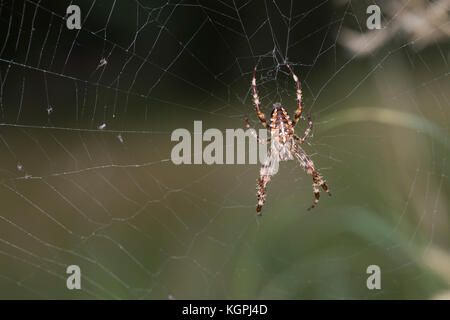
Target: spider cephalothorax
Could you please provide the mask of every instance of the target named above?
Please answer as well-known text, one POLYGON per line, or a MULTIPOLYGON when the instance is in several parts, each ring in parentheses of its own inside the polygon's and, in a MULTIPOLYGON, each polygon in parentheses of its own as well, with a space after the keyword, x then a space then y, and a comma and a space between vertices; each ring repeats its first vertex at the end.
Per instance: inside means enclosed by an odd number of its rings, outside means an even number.
MULTIPOLYGON (((270 132, 270 137, 266 140, 260 139, 252 129, 252 132, 260 144, 270 143, 270 147, 267 154, 265 161, 261 169, 257 184, 258 205, 256 210, 258 215, 261 215, 261 209, 265 201, 267 184, 269 183, 272 176, 276 173, 276 169, 279 161, 293 160, 295 156, 307 173, 311 175, 313 179, 313 186, 315 199, 313 204, 308 210, 313 208, 317 205, 320 196, 319 187, 331 195, 326 184, 315 167, 313 162, 300 146, 307 138, 312 128, 312 121, 308 114, 308 126, 302 139, 294 133, 294 128, 301 116, 303 107, 301 84, 289 65, 286 64, 296 84, 296 99, 298 104, 293 121, 291 120, 287 112, 280 103, 275 103, 271 114, 270 123, 269 125, 260 109, 260 102, 256 87, 256 68, 255 66, 252 81, 252 91, 253 99, 258 117, 263 125, 270 132)), ((245 118, 247 129, 251 129, 247 117, 245 118)))

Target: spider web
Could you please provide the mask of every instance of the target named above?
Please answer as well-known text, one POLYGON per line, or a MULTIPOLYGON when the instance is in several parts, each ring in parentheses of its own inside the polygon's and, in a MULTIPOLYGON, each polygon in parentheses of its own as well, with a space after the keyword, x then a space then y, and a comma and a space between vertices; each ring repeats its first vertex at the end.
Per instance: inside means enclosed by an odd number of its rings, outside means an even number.
MULTIPOLYGON (((397 5, 393 10, 386 1, 194 1, 97 1, 1 0, 0 5, 1 44, 0 49, 0 281, 2 298, 174 299, 243 298, 299 299, 306 298, 433 298, 449 290, 449 150, 448 15, 430 26, 416 17, 430 17, 429 9, 439 1, 391 1, 397 5), (253 127, 261 128, 251 102, 250 84, 253 68, 258 63, 258 89, 266 117, 274 102, 281 102, 292 116, 296 106, 294 84, 284 64, 288 61, 302 82, 305 111, 313 116, 314 132, 304 147, 329 184, 334 197, 322 197, 316 210, 306 211, 313 201, 311 179, 293 162, 283 163, 270 184, 262 218, 255 217, 255 183, 259 170, 259 165, 174 165, 170 159, 172 131, 179 127, 193 131, 193 120, 201 120, 205 128, 244 128, 243 116, 248 113, 253 127), (382 9, 383 29, 369 32, 366 27, 366 7, 377 3, 382 9), (82 275, 82 290, 66 289, 66 267, 78 264, 82 275), (72 4, 81 6, 81 30, 66 29, 66 8, 72 4), (382 290, 368 290, 366 267, 379 264, 382 274, 382 290)), ((303 118, 295 129, 300 136, 307 127, 303 118)))

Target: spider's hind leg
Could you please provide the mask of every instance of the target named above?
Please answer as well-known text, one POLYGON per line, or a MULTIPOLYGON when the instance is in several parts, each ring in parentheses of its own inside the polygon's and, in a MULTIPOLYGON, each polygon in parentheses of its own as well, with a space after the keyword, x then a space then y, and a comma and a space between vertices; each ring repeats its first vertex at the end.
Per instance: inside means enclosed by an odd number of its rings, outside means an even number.
POLYGON ((267 190, 267 186, 270 181, 272 176, 277 172, 278 158, 273 154, 269 151, 265 160, 260 170, 260 174, 257 181, 257 194, 258 202, 256 210, 258 216, 262 216, 261 209, 265 202, 266 194, 267 190))
POLYGON ((320 195, 320 187, 325 191, 331 196, 331 194, 328 187, 316 168, 315 167, 312 161, 298 144, 292 144, 292 151, 295 156, 298 160, 300 164, 305 170, 308 174, 312 176, 313 180, 314 197, 315 197, 313 205, 307 210, 313 209, 317 205, 319 201, 320 195))
POLYGON ((313 181, 314 197, 315 197, 313 205, 309 208, 307 209, 309 210, 313 209, 318 203, 320 198, 319 185, 323 190, 327 192, 330 197, 331 195, 331 194, 328 188, 328 187, 316 169, 315 168, 310 170, 312 170, 313 181))
POLYGON ((319 185, 316 176, 313 175, 313 185, 315 200, 314 198, 314 203, 307 209, 309 210, 313 209, 318 203, 319 202, 320 194, 319 189, 319 185))
POLYGON ((330 192, 328 187, 325 182, 321 179, 320 178, 321 182, 320 184, 319 184, 325 192, 327 192, 329 196, 331 196, 331 192, 330 192))
POLYGON ((329 196, 331 196, 331 193, 327 185, 317 170, 318 169, 312 168, 312 172, 313 180, 316 184, 317 182, 317 187, 319 187, 320 186, 324 191, 328 193, 329 196))
POLYGON ((267 185, 270 181, 271 177, 270 175, 262 175, 261 173, 259 179, 258 177, 257 186, 257 192, 258 202, 256 210, 257 211, 257 215, 260 216, 262 215, 261 211, 263 204, 264 206, 266 195, 267 185))

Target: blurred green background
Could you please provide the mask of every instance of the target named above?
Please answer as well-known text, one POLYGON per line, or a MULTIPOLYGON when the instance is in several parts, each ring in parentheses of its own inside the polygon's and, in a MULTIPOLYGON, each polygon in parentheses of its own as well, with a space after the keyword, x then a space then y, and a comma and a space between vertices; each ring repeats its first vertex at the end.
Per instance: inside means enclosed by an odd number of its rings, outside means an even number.
MULTIPOLYGON (((449 53, 448 6, 445 1, 376 1, 382 12, 382 30, 366 30, 366 8, 374 1, 270 1, 176 1, 74 1, 82 11, 82 30, 68 30, 64 24, 68 1, 3 1, 0 8, 1 47, 0 196, 0 298, 5 299, 421 299, 450 299, 449 170, 449 53), (296 107, 294 83, 283 65, 288 60, 303 84, 305 111, 311 113, 314 123, 313 135, 304 147, 326 180, 334 196, 322 196, 317 209, 307 211, 313 200, 311 180, 295 161, 284 162, 270 183, 262 217, 257 217, 255 187, 260 165, 174 165, 170 159, 172 131, 180 127, 193 131, 193 120, 202 120, 203 128, 243 128, 245 113, 254 127, 260 128, 249 94, 253 66, 258 63, 258 88, 267 117, 274 102, 281 102, 292 116, 296 107), (66 289, 66 267, 78 264, 82 274, 82 290, 66 289), (381 267, 381 290, 367 290, 368 265, 381 267), (100 66, 102 57, 109 63, 100 66)), ((307 124, 302 119, 295 130, 301 136, 307 124)))

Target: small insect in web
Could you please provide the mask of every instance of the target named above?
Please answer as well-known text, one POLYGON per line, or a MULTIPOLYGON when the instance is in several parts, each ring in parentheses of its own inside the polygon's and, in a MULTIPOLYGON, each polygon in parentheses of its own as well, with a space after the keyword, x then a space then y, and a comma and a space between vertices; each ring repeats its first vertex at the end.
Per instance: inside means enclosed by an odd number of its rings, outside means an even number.
POLYGON ((46 110, 49 116, 53 111, 53 107, 52 106, 48 106, 46 110))
POLYGON ((108 60, 107 62, 106 58, 101 58, 97 66, 94 71, 93 70, 89 77, 90 78, 102 67, 108 64, 108 60))
POLYGON ((98 67, 97 65, 97 69, 101 67, 106 65, 108 63, 106 59, 104 58, 103 57, 100 61, 98 67))
POLYGON ((258 117, 263 126, 267 129, 271 136, 266 140, 260 139, 254 130, 250 126, 247 116, 245 116, 246 127, 250 130, 260 144, 270 144, 266 158, 260 170, 260 174, 257 181, 257 192, 258 202, 256 210, 260 217, 262 207, 265 202, 267 186, 270 181, 272 176, 276 173, 275 169, 280 161, 292 160, 296 158, 307 173, 312 176, 313 182, 314 201, 312 205, 308 210, 312 209, 318 204, 320 195, 319 186, 331 196, 328 187, 316 168, 313 162, 300 145, 305 142, 312 129, 312 121, 310 115, 308 115, 308 126, 302 138, 298 137, 294 132, 294 128, 301 117, 303 108, 302 91, 300 81, 288 64, 286 64, 296 84, 297 91, 296 92, 297 108, 292 122, 287 112, 280 103, 274 103, 269 125, 260 109, 260 102, 256 86, 256 73, 257 67, 255 66, 251 83, 253 100, 258 117))

